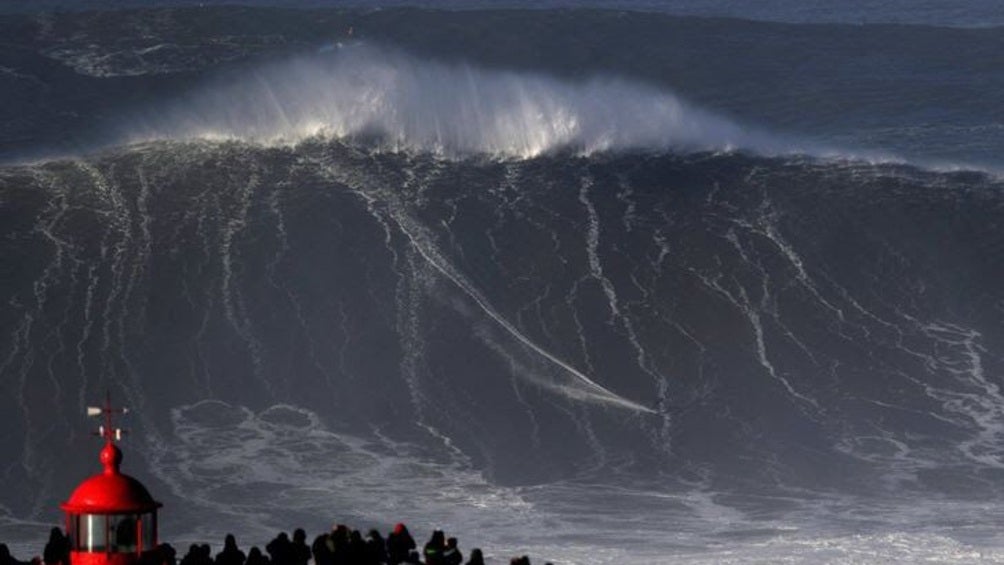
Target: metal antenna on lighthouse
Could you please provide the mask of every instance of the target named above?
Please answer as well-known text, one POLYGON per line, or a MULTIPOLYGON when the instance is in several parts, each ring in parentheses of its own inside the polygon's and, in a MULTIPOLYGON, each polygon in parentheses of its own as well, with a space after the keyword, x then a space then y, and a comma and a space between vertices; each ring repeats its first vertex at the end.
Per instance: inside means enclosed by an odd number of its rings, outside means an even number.
POLYGON ((87 416, 104 416, 105 423, 99 426, 99 428, 95 435, 102 437, 109 442, 120 440, 127 431, 113 427, 113 414, 120 414, 124 415, 128 413, 128 408, 123 407, 119 408, 112 408, 110 392, 106 392, 106 398, 104 406, 100 407, 87 406, 87 416))

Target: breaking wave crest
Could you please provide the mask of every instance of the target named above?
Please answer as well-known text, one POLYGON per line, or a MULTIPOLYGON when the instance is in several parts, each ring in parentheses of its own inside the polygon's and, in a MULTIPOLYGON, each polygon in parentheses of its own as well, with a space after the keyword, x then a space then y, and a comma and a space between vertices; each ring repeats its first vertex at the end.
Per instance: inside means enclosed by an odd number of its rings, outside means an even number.
POLYGON ((137 141, 168 138, 236 139, 266 144, 294 144, 314 137, 362 138, 389 150, 413 150, 448 155, 481 154, 525 158, 560 149, 588 154, 599 151, 636 149, 725 150, 740 148, 769 152, 785 149, 776 138, 748 130, 687 103, 667 91, 621 79, 595 77, 578 83, 524 72, 506 72, 424 61, 397 51, 357 43, 327 50, 209 85, 146 119, 137 141))

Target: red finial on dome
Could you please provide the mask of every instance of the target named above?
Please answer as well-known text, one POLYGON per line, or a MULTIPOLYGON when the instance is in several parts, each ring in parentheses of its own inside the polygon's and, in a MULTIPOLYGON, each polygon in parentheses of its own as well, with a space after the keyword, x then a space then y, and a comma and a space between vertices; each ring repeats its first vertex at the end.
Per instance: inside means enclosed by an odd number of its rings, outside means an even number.
POLYGON ((100 454, 100 460, 104 467, 104 474, 117 474, 123 458, 122 452, 119 448, 109 441, 101 451, 100 454))

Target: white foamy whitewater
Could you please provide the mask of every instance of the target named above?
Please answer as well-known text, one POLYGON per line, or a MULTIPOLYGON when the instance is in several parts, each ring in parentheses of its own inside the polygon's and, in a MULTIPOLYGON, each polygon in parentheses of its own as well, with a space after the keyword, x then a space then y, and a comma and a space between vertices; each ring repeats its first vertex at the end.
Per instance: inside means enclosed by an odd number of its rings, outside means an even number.
POLYGON ((688 104, 672 93, 636 82, 610 77, 594 77, 579 83, 531 73, 484 69, 426 61, 393 50, 357 43, 270 65, 253 72, 215 81, 145 118, 137 133, 132 122, 131 142, 159 139, 234 139, 269 145, 293 144, 315 137, 360 138, 375 142, 381 149, 429 152, 446 156, 478 154, 525 159, 558 149, 588 154, 599 151, 636 149, 729 150, 739 147, 764 152, 790 151, 790 147, 773 136, 748 129, 688 104))

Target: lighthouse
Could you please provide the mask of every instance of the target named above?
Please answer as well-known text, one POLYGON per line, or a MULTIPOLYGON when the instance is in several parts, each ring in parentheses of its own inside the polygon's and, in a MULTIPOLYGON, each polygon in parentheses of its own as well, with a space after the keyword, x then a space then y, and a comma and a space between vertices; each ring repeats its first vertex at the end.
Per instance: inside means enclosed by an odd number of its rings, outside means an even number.
POLYGON ((94 416, 103 415, 105 422, 97 433, 106 441, 99 457, 104 471, 83 481, 61 506, 66 515, 66 529, 70 542, 70 564, 75 565, 137 565, 142 562, 152 562, 158 545, 157 524, 157 511, 161 504, 153 499, 148 490, 137 480, 119 471, 124 455, 115 443, 122 438, 122 430, 113 427, 112 415, 126 413, 125 409, 112 408, 109 398, 103 407, 88 408, 88 415, 94 416))

